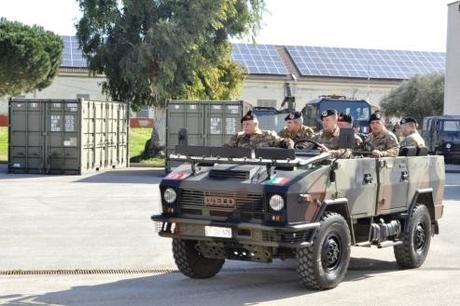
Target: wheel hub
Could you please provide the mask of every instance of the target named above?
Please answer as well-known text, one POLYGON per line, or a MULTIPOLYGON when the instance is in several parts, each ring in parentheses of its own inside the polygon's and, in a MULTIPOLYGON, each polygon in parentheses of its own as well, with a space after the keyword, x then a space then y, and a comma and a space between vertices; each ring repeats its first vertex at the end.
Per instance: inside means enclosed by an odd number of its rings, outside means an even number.
POLYGON ((425 231, 424 226, 422 223, 418 223, 415 230, 415 237, 414 242, 415 250, 420 253, 421 252, 422 252, 425 246, 426 242, 426 235, 425 231))
POLYGON ((323 245, 322 256, 322 263, 324 268, 329 271, 334 270, 338 267, 340 262, 341 256, 341 245, 339 240, 335 235, 334 237, 333 235, 328 237, 325 241, 323 245))

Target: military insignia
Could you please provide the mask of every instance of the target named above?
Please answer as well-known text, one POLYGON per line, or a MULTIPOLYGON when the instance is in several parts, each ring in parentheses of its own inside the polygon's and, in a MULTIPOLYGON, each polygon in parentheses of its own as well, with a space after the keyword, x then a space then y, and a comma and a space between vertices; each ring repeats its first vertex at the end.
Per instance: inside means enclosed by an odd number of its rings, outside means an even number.
POLYGON ((294 114, 291 113, 289 116, 289 119, 294 119, 294 114))
POLYGON ((326 111, 324 111, 320 114, 324 117, 328 115, 328 112, 326 111))

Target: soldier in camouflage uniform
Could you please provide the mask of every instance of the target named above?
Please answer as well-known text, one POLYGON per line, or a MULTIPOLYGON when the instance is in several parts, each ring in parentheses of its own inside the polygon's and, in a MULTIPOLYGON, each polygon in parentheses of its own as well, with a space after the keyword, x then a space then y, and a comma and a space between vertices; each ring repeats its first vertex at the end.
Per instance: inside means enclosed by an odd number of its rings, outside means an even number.
POLYGON ((258 121, 256 117, 252 112, 253 111, 249 111, 241 120, 243 130, 232 137, 230 141, 226 146, 235 147, 253 148, 268 147, 282 147, 293 148, 293 142, 291 139, 283 138, 279 137, 276 132, 267 130, 262 130, 258 128, 258 121))
MULTIPOLYGON (((352 154, 351 150, 347 149, 339 149, 339 141, 340 129, 338 126, 338 112, 334 109, 330 109, 321 113, 321 118, 323 125, 323 129, 315 135, 314 140, 321 143, 320 149, 326 152, 330 152, 334 157, 343 158, 350 158, 352 154)), ((355 136, 355 145, 358 145, 358 141, 355 136)))
POLYGON ((314 135, 313 129, 307 126, 303 125, 303 118, 301 112, 295 111, 297 112, 292 112, 288 114, 285 118, 286 123, 286 127, 277 134, 283 138, 289 138, 296 142, 303 139, 311 139, 314 135))
POLYGON ((384 124, 382 115, 380 112, 376 112, 371 115, 370 122, 371 133, 367 137, 364 143, 364 149, 370 152, 372 152, 372 156, 377 157, 393 157, 398 156, 399 152, 399 144, 396 136, 391 132, 387 130, 384 124))
MULTIPOLYGON (((337 124, 339 128, 353 128, 353 120, 351 116, 346 114, 340 113, 338 116, 338 120, 337 124)), ((357 148, 362 146, 363 140, 356 132, 356 129, 354 129, 355 131, 354 135, 355 141, 355 147, 357 148)))
POLYGON ((404 138, 400 144, 401 147, 412 146, 419 147, 417 148, 425 147, 425 143, 423 139, 420 135, 417 130, 417 122, 414 117, 410 117, 409 116, 402 119, 401 118, 400 124, 401 128, 401 132, 404 137, 404 138))

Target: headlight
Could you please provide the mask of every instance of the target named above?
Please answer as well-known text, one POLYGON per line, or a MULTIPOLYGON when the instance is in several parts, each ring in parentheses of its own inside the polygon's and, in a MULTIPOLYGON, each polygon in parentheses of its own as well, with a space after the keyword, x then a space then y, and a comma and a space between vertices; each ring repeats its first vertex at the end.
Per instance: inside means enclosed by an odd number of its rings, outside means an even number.
POLYGON ((270 198, 269 203, 269 204, 272 210, 276 211, 280 211, 284 206, 284 198, 279 195, 274 195, 270 198))
POLYGON ((451 149, 452 145, 453 144, 448 143, 444 146, 448 149, 451 149))
POLYGON ((177 197, 177 195, 176 191, 172 188, 168 188, 164 191, 163 196, 165 201, 170 204, 174 203, 177 197))

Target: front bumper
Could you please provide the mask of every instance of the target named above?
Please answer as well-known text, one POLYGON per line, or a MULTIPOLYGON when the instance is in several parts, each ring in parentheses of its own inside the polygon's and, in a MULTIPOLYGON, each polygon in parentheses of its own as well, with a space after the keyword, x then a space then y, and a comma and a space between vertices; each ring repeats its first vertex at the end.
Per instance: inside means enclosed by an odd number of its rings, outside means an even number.
POLYGON ((311 238, 314 232, 320 225, 318 222, 283 226, 269 226, 260 224, 248 223, 237 223, 205 220, 182 218, 167 217, 162 215, 152 215, 151 220, 157 223, 159 236, 165 237, 192 240, 199 240, 218 241, 231 244, 247 244, 272 247, 284 247, 293 248, 309 246, 311 243, 311 238), (225 238, 209 237, 205 235, 205 226, 210 226, 230 228, 232 233, 231 238, 225 238))

